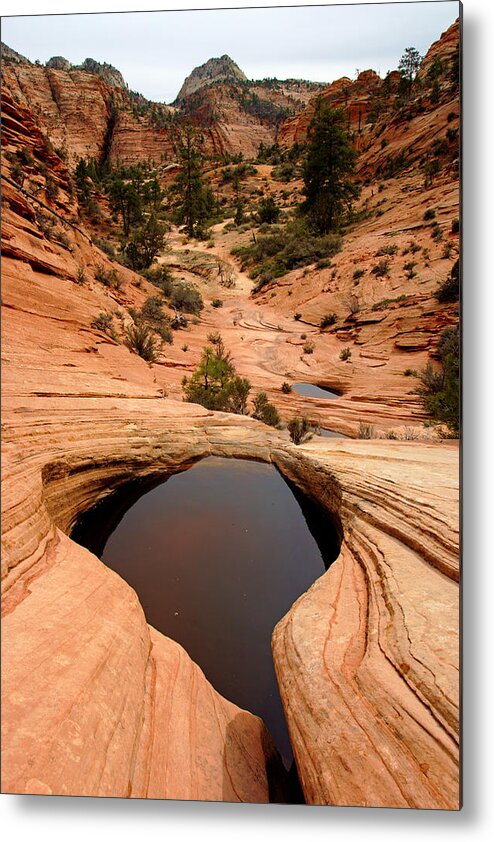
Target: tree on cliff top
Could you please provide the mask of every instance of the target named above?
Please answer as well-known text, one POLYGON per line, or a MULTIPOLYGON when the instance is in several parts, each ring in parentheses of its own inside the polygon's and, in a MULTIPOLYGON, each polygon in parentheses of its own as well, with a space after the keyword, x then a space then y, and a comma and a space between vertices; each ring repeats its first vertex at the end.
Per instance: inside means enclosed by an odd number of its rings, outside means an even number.
POLYGON ((318 99, 315 114, 308 128, 308 145, 306 158, 303 167, 305 200, 301 209, 307 213, 315 229, 321 234, 326 234, 339 226, 345 215, 351 209, 352 201, 359 195, 359 190, 350 177, 354 170, 356 153, 349 139, 344 108, 332 108, 318 99))
POLYGON ((404 82, 409 97, 411 93, 412 87, 423 58, 415 47, 408 47, 405 50, 400 60, 398 68, 404 82))

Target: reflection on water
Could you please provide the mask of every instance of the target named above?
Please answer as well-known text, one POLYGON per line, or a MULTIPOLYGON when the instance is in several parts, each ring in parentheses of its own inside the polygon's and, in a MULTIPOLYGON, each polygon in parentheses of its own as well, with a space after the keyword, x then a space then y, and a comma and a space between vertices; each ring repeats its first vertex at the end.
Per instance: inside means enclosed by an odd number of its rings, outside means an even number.
POLYGON ((136 590, 149 623, 184 646, 214 686, 223 696, 264 719, 287 765, 292 756, 274 671, 270 643, 272 630, 294 602, 325 570, 321 552, 307 524, 318 538, 326 563, 338 554, 338 538, 332 525, 322 520, 298 494, 308 521, 287 484, 272 466, 247 461, 210 457, 144 493, 135 486, 125 502, 120 491, 108 499, 88 512, 73 531, 72 537, 99 554, 107 565, 116 571, 136 590), (114 529, 103 548, 104 539, 114 529))
POLYGON ((292 385, 293 390, 298 394, 302 396, 323 399, 335 399, 341 396, 334 392, 310 383, 297 383, 292 385))
POLYGON ((341 433, 334 430, 329 429, 325 429, 321 427, 320 429, 319 427, 319 434, 323 437, 334 437, 339 438, 348 439, 349 437, 341 433))

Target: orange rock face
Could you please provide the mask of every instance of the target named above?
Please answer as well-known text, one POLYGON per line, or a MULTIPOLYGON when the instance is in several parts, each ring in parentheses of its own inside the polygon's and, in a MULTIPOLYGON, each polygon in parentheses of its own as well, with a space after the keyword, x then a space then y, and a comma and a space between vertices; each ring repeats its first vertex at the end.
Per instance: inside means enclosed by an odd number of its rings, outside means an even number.
MULTIPOLYGON (((304 793, 308 803, 443 809, 459 809, 458 746, 458 501, 455 477, 458 456, 456 448, 406 443, 350 443, 335 444, 326 454, 314 445, 306 445, 306 457, 331 474, 334 490, 331 498, 328 485, 320 497, 330 510, 337 508, 345 538, 339 558, 278 624, 273 635, 274 659, 304 793)), ((282 467, 290 476, 292 471, 283 458, 282 467)))
MULTIPOLYGON (((369 158, 375 159, 375 148, 368 142, 367 137, 372 135, 368 122, 371 110, 376 107, 375 98, 382 95, 386 101, 391 93, 396 93, 400 79, 399 71, 394 71, 389 74, 389 88, 384 88, 382 79, 372 70, 367 70, 360 73, 354 82, 345 76, 333 82, 308 104, 306 109, 299 115, 285 122, 280 131, 279 142, 281 146, 289 147, 296 143, 302 144, 306 142, 308 128, 315 112, 315 104, 318 99, 332 107, 343 107, 350 128, 355 134, 355 144, 359 152, 366 152, 370 150, 369 158)), ((452 60, 459 48, 459 21, 457 20, 430 48, 425 56, 418 74, 418 83, 423 82, 431 65, 438 60, 446 64, 452 60)), ((402 149, 410 142, 410 136, 415 134, 412 126, 407 138, 402 138, 402 149)), ((388 137, 379 130, 379 145, 388 137)), ((397 121, 403 129, 403 118, 397 117, 397 121)), ((389 114, 386 115, 385 125, 389 124, 389 114)), ((363 168, 359 160, 359 168, 363 173, 363 168)), ((386 103, 382 107, 386 112, 386 103)))
MULTIPOLYGON (((2 87, 21 104, 30 108, 38 125, 57 149, 64 150, 71 166, 80 158, 101 160, 105 156, 113 163, 129 165, 142 161, 156 165, 175 160, 176 155, 173 126, 166 118, 178 113, 175 108, 154 104, 132 94, 123 86, 116 86, 104 76, 58 63, 49 67, 36 65, 24 59, 12 60, 7 59, 3 64, 2 87)), ((266 108, 300 110, 319 85, 289 80, 272 89, 250 82, 247 98, 260 97, 265 109, 258 114, 246 108, 242 101, 243 91, 226 80, 201 90, 201 103, 191 102, 196 89, 185 90, 184 115, 193 112, 193 118, 204 133, 204 150, 215 156, 243 153, 244 157, 254 157, 261 143, 268 146, 275 142, 280 120, 265 114, 266 108)))

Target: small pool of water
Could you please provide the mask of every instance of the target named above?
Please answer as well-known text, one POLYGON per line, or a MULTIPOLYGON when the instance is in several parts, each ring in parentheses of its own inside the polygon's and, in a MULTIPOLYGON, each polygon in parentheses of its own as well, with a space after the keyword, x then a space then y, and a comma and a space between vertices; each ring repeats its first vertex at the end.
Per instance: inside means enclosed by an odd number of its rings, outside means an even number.
POLYGON ((321 427, 319 432, 320 436, 325 437, 331 437, 347 439, 351 437, 345 435, 341 433, 330 429, 326 429, 321 427))
POLYGON ((274 670, 270 641, 274 626, 284 616, 296 599, 305 592, 339 553, 339 541, 335 526, 298 491, 292 490, 273 466, 248 461, 210 457, 150 489, 137 481, 122 488, 84 514, 72 531, 72 538, 92 550, 136 590, 149 623, 184 646, 214 686, 226 698, 263 718, 273 737, 287 767, 293 759, 274 670))
POLYGON ((335 399, 341 397, 334 392, 310 383, 297 383, 292 385, 293 390, 298 394, 302 396, 323 399, 335 399))

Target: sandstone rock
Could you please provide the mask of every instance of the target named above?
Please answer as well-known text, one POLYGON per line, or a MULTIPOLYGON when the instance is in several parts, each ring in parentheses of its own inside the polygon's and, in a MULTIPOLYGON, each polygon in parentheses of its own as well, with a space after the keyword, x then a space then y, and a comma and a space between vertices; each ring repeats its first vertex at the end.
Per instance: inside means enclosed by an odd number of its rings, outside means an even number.
MULTIPOLYGON (((106 63, 101 63, 91 58, 86 58, 82 64, 81 69, 98 76, 107 84, 113 87, 123 88, 127 87, 122 75, 117 69, 110 64, 106 63)), ((67 68, 59 68, 62 69, 69 69, 67 68)))
POLYGON ((426 54, 419 70, 418 75, 418 79, 424 79, 432 63, 437 60, 448 62, 452 60, 454 56, 458 54, 460 33, 460 23, 458 18, 446 31, 441 34, 440 38, 431 45, 426 54))
POLYGON ((60 70, 69 71, 72 67, 71 63, 67 59, 62 56, 54 56, 47 61, 45 66, 53 69, 60 70))
MULTIPOLYGON (((451 481, 457 469, 457 448, 421 445, 417 450, 413 443, 339 443, 336 452, 321 453, 319 445, 304 445, 308 459, 331 473, 320 500, 340 517, 345 538, 339 558, 277 625, 272 639, 275 664, 301 782, 308 803, 453 809, 459 808, 458 759, 458 620, 457 493, 451 481)), ((303 488, 309 488, 309 476, 300 478, 300 470, 283 455, 281 469, 303 488)))
POLYGON ((247 77, 234 61, 228 55, 224 55, 219 58, 212 58, 200 66, 195 68, 192 72, 185 80, 179 92, 176 102, 180 102, 184 100, 189 96, 204 87, 219 81, 247 81, 247 77))
POLYGON ((3 61, 18 63, 30 63, 29 60, 11 48, 2 41, 0 47, 1 53, 1 57, 3 61))

